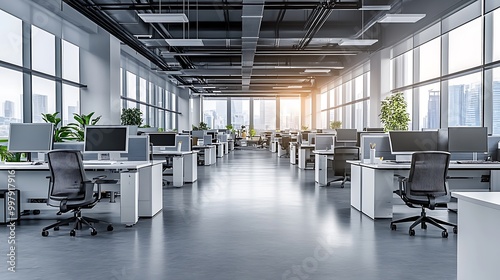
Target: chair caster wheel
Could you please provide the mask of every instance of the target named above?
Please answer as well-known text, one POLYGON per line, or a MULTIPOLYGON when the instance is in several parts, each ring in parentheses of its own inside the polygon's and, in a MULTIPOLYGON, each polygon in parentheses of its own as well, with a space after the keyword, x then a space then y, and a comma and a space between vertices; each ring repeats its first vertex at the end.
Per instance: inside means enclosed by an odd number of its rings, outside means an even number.
POLYGON ((42 230, 42 235, 43 237, 47 237, 49 234, 49 232, 45 230, 43 232, 42 230))
POLYGON ((458 233, 458 228, 457 227, 453 227, 453 233, 456 234, 458 233))
POLYGON ((396 224, 391 224, 390 228, 391 226, 391 230, 395 231, 397 228, 396 224))
POLYGON ((54 227, 54 231, 59 231, 60 228, 58 227, 54 227))
POLYGON ((410 229, 409 231, 409 235, 411 236, 415 236, 415 230, 414 229, 410 229))
POLYGON ((75 230, 71 230, 70 232, 70 236, 74 236, 72 237, 76 236, 76 231, 75 230))
POLYGON ((108 225, 107 227, 107 231, 113 231, 113 229, 114 229, 112 225, 108 225))
POLYGON ((39 215, 40 214, 40 210, 33 210, 33 214, 35 215, 39 215))
POLYGON ((447 238, 448 236, 448 232, 447 231, 443 231, 442 234, 442 238, 447 238))
POLYGON ((92 229, 91 232, 91 236, 93 236, 97 235, 97 231, 94 229, 92 229))

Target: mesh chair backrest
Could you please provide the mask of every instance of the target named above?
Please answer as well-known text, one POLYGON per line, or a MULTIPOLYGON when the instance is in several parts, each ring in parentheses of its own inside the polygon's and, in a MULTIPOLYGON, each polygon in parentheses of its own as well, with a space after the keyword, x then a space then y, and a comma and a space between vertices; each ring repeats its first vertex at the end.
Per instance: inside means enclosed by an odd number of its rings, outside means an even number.
POLYGON ((407 187, 410 195, 420 195, 433 194, 433 196, 442 196, 447 194, 446 180, 449 164, 450 154, 446 152, 417 152, 412 155, 412 159, 410 173, 408 180, 407 187))
POLYGON ((343 146, 345 147, 334 147, 334 175, 337 176, 343 176, 346 172, 349 173, 350 169, 350 164, 345 163, 348 160, 359 160, 359 147, 347 147, 343 146))
POLYGON ((82 157, 80 151, 70 150, 54 150, 47 154, 52 183, 49 190, 49 197, 54 199, 59 197, 64 198, 69 196, 76 199, 84 197, 85 191, 83 182, 85 179, 85 172, 83 168, 82 157))

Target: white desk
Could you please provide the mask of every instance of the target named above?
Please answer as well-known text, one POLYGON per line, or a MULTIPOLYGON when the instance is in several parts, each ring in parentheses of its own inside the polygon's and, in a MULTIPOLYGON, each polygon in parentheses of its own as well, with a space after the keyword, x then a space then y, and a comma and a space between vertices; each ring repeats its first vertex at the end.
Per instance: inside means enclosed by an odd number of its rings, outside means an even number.
POLYGON ((227 142, 221 142, 223 145, 224 154, 228 154, 229 152, 229 143, 227 142))
POLYGON ((216 147, 212 145, 204 145, 202 146, 193 146, 192 149, 195 150, 203 151, 203 155, 204 165, 211 165, 216 163, 216 147))
MULTIPOLYGON (((120 222, 128 226, 134 225, 138 221, 138 217, 152 217, 162 209, 163 203, 161 176, 161 162, 151 162, 124 161, 113 164, 99 165, 100 164, 85 165, 87 176, 92 177, 92 175, 103 175, 103 170, 106 171, 109 178, 116 174, 110 171, 120 171, 119 175, 120 183, 120 222)), ((48 164, 38 165, 16 165, 0 164, 0 180, 7 182, 7 170, 15 170, 16 188, 20 190, 22 201, 20 205, 21 210, 32 208, 41 209, 54 209, 41 200, 47 200, 48 181, 46 178, 49 174, 48 164), (29 201, 39 201, 32 203, 29 201)))
POLYGON ((332 158, 334 154, 334 150, 313 150, 312 153, 315 154, 315 182, 316 182, 321 186, 323 186, 327 185, 328 181, 328 159, 332 158))
POLYGON ((498 268, 498 255, 500 251, 500 242, 498 242, 498 234, 500 231, 500 192, 453 192, 452 196, 458 198, 458 237, 457 250, 457 280, 473 280, 477 279, 488 280, 494 280, 499 279, 498 268))
POLYGON ((197 151, 154 151, 153 155, 155 160, 161 160, 165 157, 172 157, 173 185, 175 187, 182 187, 185 182, 191 183, 197 181, 197 151))
POLYGON ((235 142, 233 139, 229 139, 228 142, 228 147, 229 151, 233 151, 234 150, 235 142))
POLYGON ((306 169, 306 159, 307 161, 310 157, 312 153, 312 152, 315 148, 315 146, 313 145, 299 145, 298 152, 298 167, 301 169, 306 169))
POLYGON ((224 155, 224 148, 222 143, 218 142, 219 143, 212 143, 216 148, 216 157, 218 158, 222 158, 224 155))
MULTIPOLYGON (((373 164, 363 163, 356 161, 348 161, 351 165, 351 205, 373 219, 378 218, 392 218, 392 207, 393 191, 398 188, 397 178, 394 175, 408 176, 410 164, 399 164, 383 163, 373 164)), ((448 174, 449 177, 448 181, 450 190, 459 191, 500 191, 500 164, 462 164, 450 163, 448 174), (481 177, 488 176, 490 182, 482 182, 481 177)))
POLYGON ((297 149, 298 143, 296 142, 290 142, 290 162, 292 165, 296 165, 297 163, 297 149))

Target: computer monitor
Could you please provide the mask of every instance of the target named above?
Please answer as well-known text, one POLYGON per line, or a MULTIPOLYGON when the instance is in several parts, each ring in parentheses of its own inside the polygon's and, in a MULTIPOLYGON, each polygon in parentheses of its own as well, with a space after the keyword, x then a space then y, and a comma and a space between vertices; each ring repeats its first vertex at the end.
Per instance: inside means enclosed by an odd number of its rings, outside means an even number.
POLYGON ((357 141, 357 129, 336 129, 336 141, 339 142, 352 142, 356 143, 357 141))
MULTIPOLYGON (((9 131, 8 152, 37 153, 44 153, 50 151, 53 145, 53 132, 54 134, 53 124, 49 123, 11 123, 9 131)), ((44 159, 42 159, 38 156, 39 161, 44 159)))
POLYGON ((176 134, 174 133, 149 133, 150 141, 153 147, 165 148, 168 147, 176 147, 176 134))
POLYGON ((317 150, 333 150, 335 138, 335 136, 330 134, 321 135, 323 134, 318 134, 316 135, 315 148, 317 150))
POLYGON ((98 153, 98 160, 113 159, 120 159, 120 153, 128 153, 128 139, 129 134, 128 130, 128 126, 106 126, 85 126, 84 149, 84 153, 98 153))
POLYGON ((463 152, 482 153, 488 151, 488 144, 487 127, 448 127, 448 152, 455 152, 459 153, 463 152))
POLYGON ((384 128, 380 127, 365 127, 364 126, 363 131, 370 132, 384 132, 384 128))
POLYGON ((392 154, 399 155, 410 155, 414 152, 423 151, 438 151, 438 131, 389 131, 389 138, 391 150, 392 154))

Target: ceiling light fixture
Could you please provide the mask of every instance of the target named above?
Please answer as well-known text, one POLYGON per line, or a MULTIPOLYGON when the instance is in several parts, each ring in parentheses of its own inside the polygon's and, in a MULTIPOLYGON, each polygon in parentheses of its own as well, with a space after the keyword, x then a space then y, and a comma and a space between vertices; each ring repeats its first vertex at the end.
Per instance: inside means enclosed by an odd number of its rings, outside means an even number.
POLYGON ((135 35, 132 35, 138 39, 151 39, 152 37, 152 35, 148 34, 139 34, 135 35))
POLYGON ((359 10, 370 10, 374 11, 389 10, 391 9, 391 6, 389 5, 365 5, 358 9, 359 10))
POLYGON ((426 16, 426 14, 386 14, 377 21, 379 23, 414 23, 420 20, 426 16))
POLYGON ((376 39, 341 39, 341 40, 338 44, 338 45, 343 46, 370 46, 374 44, 379 41, 376 39))
POLYGON ((332 70, 330 69, 322 69, 312 68, 308 68, 310 69, 306 69, 305 68, 304 73, 328 73, 332 70))
POLYGON ((186 15, 181 13, 167 13, 169 14, 164 13, 156 14, 146 13, 142 13, 137 15, 146 23, 185 23, 189 22, 189 21, 186 15))
POLYGON ((165 39, 166 42, 171 46, 204 46, 203 40, 201 39, 165 39))

